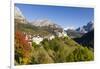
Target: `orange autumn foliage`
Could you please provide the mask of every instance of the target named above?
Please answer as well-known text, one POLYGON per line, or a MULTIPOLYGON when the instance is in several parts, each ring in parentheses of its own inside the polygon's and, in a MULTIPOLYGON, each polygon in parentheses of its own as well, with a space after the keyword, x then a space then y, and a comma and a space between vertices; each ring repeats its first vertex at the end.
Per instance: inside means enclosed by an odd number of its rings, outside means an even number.
POLYGON ((29 43, 28 44, 28 40, 25 40, 25 36, 22 32, 18 31, 16 31, 15 34, 15 50, 18 52, 19 51, 23 58, 24 56, 25 58, 28 57, 26 58, 30 57, 31 49, 31 47, 29 43))

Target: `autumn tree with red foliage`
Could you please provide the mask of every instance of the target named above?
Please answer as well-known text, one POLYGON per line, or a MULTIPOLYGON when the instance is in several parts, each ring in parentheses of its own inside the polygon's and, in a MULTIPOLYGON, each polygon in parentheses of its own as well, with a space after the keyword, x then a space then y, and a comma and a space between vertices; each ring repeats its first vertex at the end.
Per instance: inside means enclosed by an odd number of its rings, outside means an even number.
POLYGON ((29 43, 28 44, 28 40, 25 40, 25 36, 22 32, 18 31, 16 31, 15 34, 15 58, 17 63, 20 64, 25 64, 29 63, 29 57, 30 59, 32 49, 29 43))

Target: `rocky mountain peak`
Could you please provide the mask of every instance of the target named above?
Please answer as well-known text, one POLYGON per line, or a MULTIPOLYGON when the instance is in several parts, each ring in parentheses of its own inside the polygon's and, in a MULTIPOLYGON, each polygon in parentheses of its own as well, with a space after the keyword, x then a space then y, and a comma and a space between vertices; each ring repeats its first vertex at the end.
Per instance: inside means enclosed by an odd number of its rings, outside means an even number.
POLYGON ((83 25, 83 26, 76 29, 76 31, 83 33, 86 33, 94 29, 94 25, 93 21, 91 21, 86 24, 88 25, 83 25))
POLYGON ((24 16, 19 8, 15 6, 14 9, 14 15, 15 23, 27 23, 27 22, 24 16))
POLYGON ((55 28, 53 27, 57 28, 61 28, 61 26, 57 24, 50 20, 46 19, 43 19, 39 20, 35 20, 31 22, 32 25, 42 27, 46 27, 55 28))
POLYGON ((19 8, 15 6, 14 9, 14 14, 15 18, 25 18, 22 13, 20 9, 19 8))

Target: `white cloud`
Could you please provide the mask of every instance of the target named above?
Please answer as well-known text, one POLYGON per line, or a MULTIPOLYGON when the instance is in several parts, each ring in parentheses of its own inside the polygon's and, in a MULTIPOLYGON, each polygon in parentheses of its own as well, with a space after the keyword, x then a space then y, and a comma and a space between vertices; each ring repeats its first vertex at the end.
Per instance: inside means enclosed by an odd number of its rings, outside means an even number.
POLYGON ((64 28, 64 30, 73 29, 74 31, 75 27, 71 26, 69 27, 64 28))

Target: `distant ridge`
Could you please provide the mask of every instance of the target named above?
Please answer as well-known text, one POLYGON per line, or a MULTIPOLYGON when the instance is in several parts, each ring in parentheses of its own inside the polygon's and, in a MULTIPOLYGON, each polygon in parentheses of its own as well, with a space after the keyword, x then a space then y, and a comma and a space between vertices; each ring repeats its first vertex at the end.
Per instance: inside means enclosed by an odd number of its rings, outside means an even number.
POLYGON ((93 23, 95 22, 91 21, 86 24, 88 25, 85 25, 76 29, 76 31, 83 33, 85 33, 89 32, 94 29, 94 24, 93 23))

